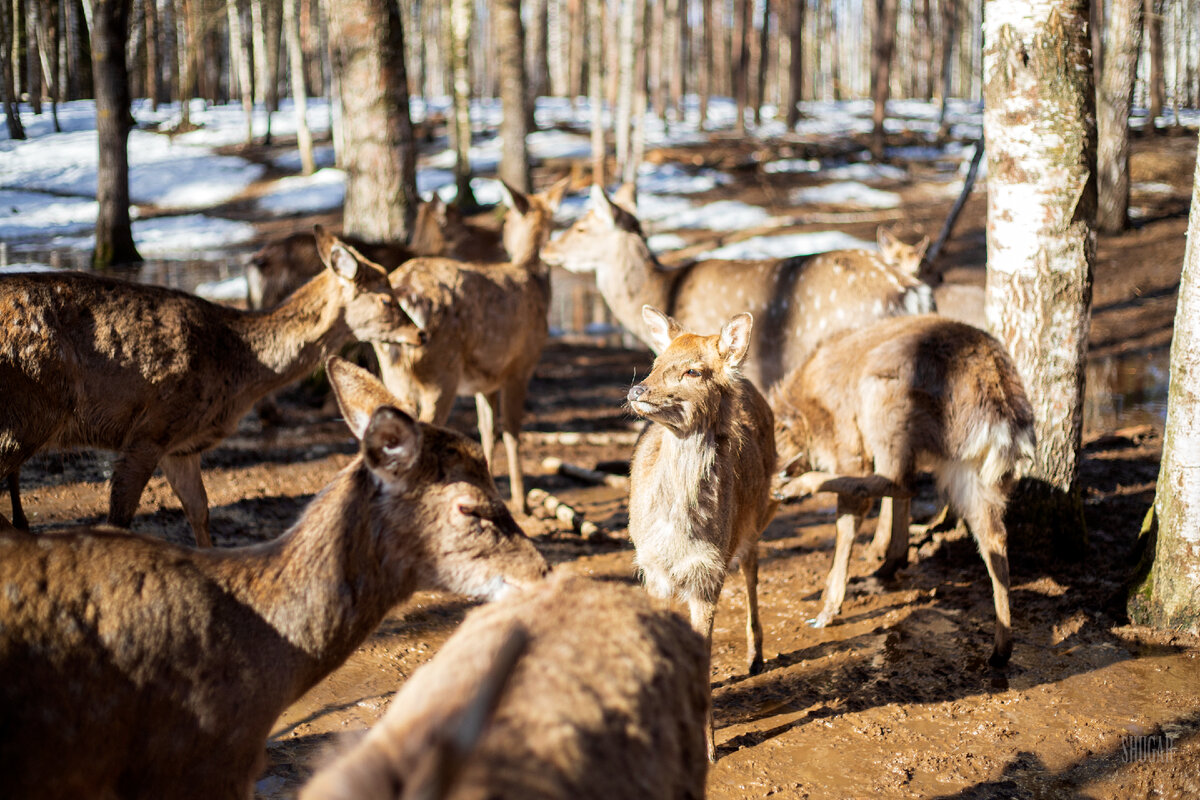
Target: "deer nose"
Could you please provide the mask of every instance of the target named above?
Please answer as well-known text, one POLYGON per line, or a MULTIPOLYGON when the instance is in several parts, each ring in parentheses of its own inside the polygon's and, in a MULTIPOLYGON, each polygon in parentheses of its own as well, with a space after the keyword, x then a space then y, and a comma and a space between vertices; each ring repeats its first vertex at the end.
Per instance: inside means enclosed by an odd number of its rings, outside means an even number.
POLYGON ((632 387, 627 394, 627 399, 630 401, 637 401, 647 391, 647 387, 643 384, 639 384, 632 387))

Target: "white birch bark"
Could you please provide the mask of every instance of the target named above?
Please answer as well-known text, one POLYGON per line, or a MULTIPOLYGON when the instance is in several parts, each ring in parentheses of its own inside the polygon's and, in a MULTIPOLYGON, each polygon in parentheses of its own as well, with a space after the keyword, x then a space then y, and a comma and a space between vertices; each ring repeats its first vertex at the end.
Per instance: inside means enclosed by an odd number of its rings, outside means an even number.
POLYGON ((312 136, 307 121, 307 90, 305 85, 304 58, 300 35, 298 7, 299 0, 283 0, 283 16, 284 32, 289 61, 290 82, 292 91, 296 117, 298 146, 301 158, 302 171, 303 175, 311 175, 315 170, 312 136))
POLYGON ((1088 0, 986 0, 984 35, 985 93, 984 132, 988 160, 987 273, 986 311, 989 328, 1010 349, 1034 409, 1037 446, 1034 462, 1024 470, 1019 496, 1010 506, 1041 517, 1041 524, 1072 547, 1083 540, 1082 505, 1078 488, 1085 358, 1090 317, 1095 236, 1091 223, 1095 208, 1095 123, 1089 44, 1087 40, 1088 0))

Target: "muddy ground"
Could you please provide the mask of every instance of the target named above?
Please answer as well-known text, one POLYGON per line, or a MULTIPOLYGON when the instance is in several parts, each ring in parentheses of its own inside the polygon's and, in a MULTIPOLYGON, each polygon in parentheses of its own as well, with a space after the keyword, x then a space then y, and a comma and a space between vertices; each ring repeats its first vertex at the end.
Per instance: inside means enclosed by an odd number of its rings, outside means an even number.
MULTIPOLYGON (((960 532, 913 535, 910 566, 889 584, 867 580, 874 564, 856 556, 848 600, 841 618, 826 630, 810 628, 833 549, 833 505, 828 495, 785 506, 760 543, 760 592, 767 662, 762 675, 744 674, 744 591, 737 575, 727 583, 715 627, 713 681, 719 760, 709 775, 709 797, 957 797, 961 798, 1180 797, 1200 795, 1200 642, 1127 624, 1120 599, 1141 517, 1152 500, 1161 446, 1161 417, 1153 412, 1143 422, 1101 413, 1089 422, 1082 475, 1090 540, 1082 561, 1057 561, 1042 550, 1011 543, 1015 653, 1005 674, 986 668, 994 620, 989 583, 972 541, 960 532)), ((548 347, 530 390, 524 440, 529 482, 572 504, 607 533, 586 541, 556 521, 525 517, 524 526, 557 569, 634 579, 623 492, 549 474, 538 465, 549 455, 587 466, 628 460, 636 424, 621 408, 626 388, 649 368, 649 354, 573 338, 548 347), (558 432, 603 434, 565 444, 558 432)), ((1182 258, 1196 135, 1191 134, 1136 141, 1132 179, 1169 186, 1133 199, 1143 214, 1133 231, 1098 242, 1092 355, 1166 354, 1182 258)), ((352 441, 327 400, 310 384, 282 396, 284 425, 267 429, 251 414, 235 436, 204 457, 214 540, 222 548, 278 536, 354 452, 352 441)), ((334 737, 375 723, 395 689, 451 635, 469 604, 452 596, 424 592, 396 609, 349 661, 284 713, 268 746, 269 766, 258 785, 259 797, 291 797, 334 737)), ((23 470, 24 498, 36 529, 102 519, 107 503, 108 456, 77 452, 40 455, 23 470)), ((984 197, 976 192, 939 266, 950 286, 982 286, 984 197)), ((904 237, 936 233, 954 197, 946 182, 920 179, 897 186, 907 203, 893 218, 904 237)), ((188 544, 191 532, 163 477, 153 478, 133 529, 188 544)), ((801 178, 742 169, 735 183, 712 194, 774 205, 801 178)), ((657 155, 686 163, 745 164, 746 144, 717 141, 709 147, 657 155)), ((473 433, 473 405, 461 401, 450 424, 473 433)), ((841 229, 869 239, 878 220, 869 218, 841 229)), ((937 508, 928 491, 914 505, 919 521, 937 508)), ((811 145, 785 144, 801 155, 811 145)))

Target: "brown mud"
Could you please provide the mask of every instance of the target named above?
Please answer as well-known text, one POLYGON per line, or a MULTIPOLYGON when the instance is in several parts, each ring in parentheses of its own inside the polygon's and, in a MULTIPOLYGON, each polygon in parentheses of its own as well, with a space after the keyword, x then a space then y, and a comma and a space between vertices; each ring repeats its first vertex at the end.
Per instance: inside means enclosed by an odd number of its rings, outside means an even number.
MULTIPOLYGON (((1010 544, 1015 649, 1007 671, 988 669, 993 613, 987 574, 971 539, 960 531, 916 534, 911 538, 910 566, 886 584, 868 578, 874 565, 860 556, 874 523, 870 519, 859 537, 845 612, 827 629, 810 628, 832 553, 833 508, 827 495, 784 506, 759 545, 766 669, 754 678, 744 674, 744 591, 737 573, 729 579, 715 623, 713 679, 719 760, 709 774, 709 797, 893 797, 1022 798, 1200 796, 1200 641, 1129 625, 1121 605, 1139 524, 1153 496, 1161 447, 1163 382, 1183 250, 1196 135, 1137 140, 1133 162, 1134 201, 1143 214, 1133 231, 1099 239, 1092 332, 1093 365, 1082 479, 1090 539, 1083 559, 1068 563, 1010 544), (1169 185, 1142 196, 1137 183, 1169 185), (1142 365, 1163 365, 1156 379, 1142 365)), ((586 541, 555 519, 525 518, 522 523, 557 569, 634 580, 623 491, 586 485, 538 468, 546 455, 589 467, 628 460, 636 424, 622 409, 626 388, 649 369, 649 353, 600 345, 576 337, 549 346, 530 389, 524 439, 529 484, 556 494, 608 533, 586 541), (554 432, 602 433, 565 444, 554 432)), ((214 541, 224 547, 272 538, 287 529, 305 503, 354 455, 353 441, 318 387, 311 381, 282 394, 283 426, 266 429, 252 413, 236 434, 204 457, 214 541)), ((290 797, 340 734, 362 730, 382 716, 392 692, 447 639, 469 606, 461 598, 423 592, 394 611, 347 663, 284 713, 268 746, 268 767, 258 784, 259 797, 290 797)), ((24 502, 35 529, 100 520, 107 507, 108 455, 74 452, 39 454, 23 471, 24 502)), ((936 235, 957 185, 926 165, 929 175, 895 187, 907 201, 897 220, 901 236, 936 235)), ((975 193, 940 264, 948 286, 983 286, 984 198, 975 193)), ((161 474, 150 481, 133 529, 190 545, 190 528, 161 474)), ((712 195, 772 204, 803 178, 745 171, 712 195)), ((748 161, 735 145, 716 143, 702 153, 705 163, 739 165, 748 161)), ((451 425, 474 433, 473 403, 458 404, 451 425)), ((918 522, 938 507, 927 487, 913 504, 918 522)), ((873 238, 875 221, 840 226, 854 236, 873 238)), ((659 154, 692 164, 694 152, 659 154)))

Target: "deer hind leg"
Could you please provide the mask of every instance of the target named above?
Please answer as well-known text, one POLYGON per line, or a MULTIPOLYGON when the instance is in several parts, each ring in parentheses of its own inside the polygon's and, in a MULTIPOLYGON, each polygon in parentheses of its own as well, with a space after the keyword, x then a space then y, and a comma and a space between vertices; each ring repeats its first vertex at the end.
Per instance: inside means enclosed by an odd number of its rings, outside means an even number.
POLYGON ((513 505, 527 514, 529 509, 524 488, 522 464, 519 451, 521 426, 524 413, 524 406, 529 376, 522 376, 507 383, 500 394, 500 409, 504 443, 508 464, 510 480, 510 492, 513 505))
MULTIPOLYGON (((706 645, 705 651, 708 655, 708 668, 704 671, 711 681, 711 662, 712 634, 715 614, 716 600, 708 600, 692 597, 688 601, 690 620, 693 628, 696 632, 705 637, 706 645)), ((715 727, 710 691, 710 701, 708 705, 705 725, 706 729, 707 755, 710 762, 716 762, 715 727)), ((719 598, 720 585, 717 590, 719 598)))
POLYGON ((143 491, 163 454, 160 448, 142 443, 131 446, 120 453, 114 465, 110 489, 110 506, 107 520, 109 524, 128 529, 136 513, 143 491))
POLYGON ((756 675, 762 672, 764 667, 763 650, 763 633, 759 615, 757 590, 758 578, 758 557, 756 544, 751 544, 740 560, 740 567, 746 584, 747 622, 747 642, 748 674, 756 675))
POLYGON ((11 504, 12 525, 18 529, 25 531, 29 531, 29 524, 22 507, 20 496, 19 467, 12 470, 9 474, 7 480, 11 504))
POLYGON ((192 528, 198 546, 207 548, 212 546, 209 530, 209 511, 208 500, 201 473, 200 453, 188 455, 168 455, 163 458, 161 464, 169 484, 180 502, 192 528))
POLYGON ((885 559, 891 547, 893 531, 893 499, 885 496, 880 499, 880 509, 873 539, 868 551, 868 556, 872 558, 885 559))
POLYGON ((838 495, 836 530, 837 534, 833 564, 828 577, 823 599, 823 608, 819 615, 809 623, 814 627, 826 627, 840 611, 845 597, 848 575, 848 566, 853 542, 863 516, 869 504, 866 500, 838 495))
POLYGON ((989 659, 989 665, 999 668, 1007 664, 1012 652, 1011 621, 1009 602, 1010 579, 1007 552, 1007 533, 1003 521, 1004 505, 977 498, 965 516, 979 547, 991 580, 996 617, 993 651, 989 659))

